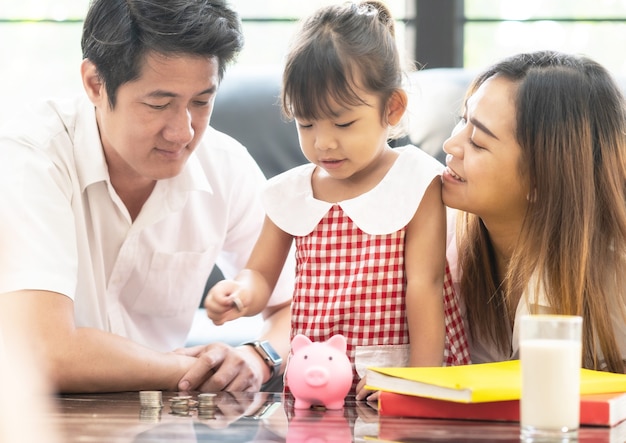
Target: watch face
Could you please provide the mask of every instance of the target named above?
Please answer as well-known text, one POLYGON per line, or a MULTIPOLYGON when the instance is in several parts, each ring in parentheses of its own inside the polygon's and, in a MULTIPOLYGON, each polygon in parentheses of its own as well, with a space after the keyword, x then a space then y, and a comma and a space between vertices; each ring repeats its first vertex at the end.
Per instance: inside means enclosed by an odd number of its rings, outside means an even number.
POLYGON ((274 349, 268 342, 264 341, 259 344, 261 348, 265 351, 271 360, 275 363, 282 362, 282 358, 274 349))

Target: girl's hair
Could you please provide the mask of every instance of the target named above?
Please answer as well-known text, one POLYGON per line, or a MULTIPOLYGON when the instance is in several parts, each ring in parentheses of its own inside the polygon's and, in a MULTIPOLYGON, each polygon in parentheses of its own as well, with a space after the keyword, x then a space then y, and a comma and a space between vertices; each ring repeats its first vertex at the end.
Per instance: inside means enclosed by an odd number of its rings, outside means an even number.
POLYGON ((479 75, 468 91, 468 97, 487 79, 496 75, 509 79, 518 85, 515 101, 516 116, 516 139, 521 147, 520 172, 530 183, 529 205, 518 241, 503 281, 496 276, 493 253, 487 229, 476 215, 464 214, 460 219, 459 258, 462 271, 461 292, 465 298, 472 338, 491 341, 502 351, 510 351, 511 325, 519 297, 530 284, 530 291, 542 289, 555 313, 584 316, 583 366, 623 373, 624 368, 611 321, 611 314, 624 316, 626 285, 626 127, 625 104, 621 91, 605 68, 588 58, 547 51, 515 55, 498 63, 479 75))
POLYGON ((292 44, 286 60, 281 101, 283 112, 290 120, 295 117, 311 120, 333 115, 332 102, 357 106, 363 104, 356 87, 360 87, 379 95, 384 105, 394 92, 402 87, 403 74, 395 38, 394 22, 390 12, 383 3, 376 1, 363 1, 323 7, 304 21, 292 44))

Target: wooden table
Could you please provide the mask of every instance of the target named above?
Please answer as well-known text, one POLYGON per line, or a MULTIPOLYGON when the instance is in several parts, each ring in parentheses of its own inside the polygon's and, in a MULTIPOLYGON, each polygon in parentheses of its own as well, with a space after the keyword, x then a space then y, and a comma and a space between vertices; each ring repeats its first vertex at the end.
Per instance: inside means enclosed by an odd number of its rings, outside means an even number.
MULTIPOLYGON (((172 412, 170 398, 183 394, 163 392, 163 408, 141 409, 138 392, 126 393, 58 396, 55 400, 53 411, 46 416, 50 424, 61 433, 60 442, 118 443, 199 442, 304 442, 315 437, 317 442, 387 441, 410 442, 519 442, 519 427, 517 423, 496 423, 379 417, 374 406, 348 398, 344 409, 339 411, 327 411, 320 409, 294 410, 292 397, 276 393, 218 393, 215 408, 211 410, 191 408, 186 412, 172 412)), ((578 442, 626 442, 626 423, 614 428, 581 428, 578 442)), ((197 399, 196 393, 191 393, 192 399, 197 399)))

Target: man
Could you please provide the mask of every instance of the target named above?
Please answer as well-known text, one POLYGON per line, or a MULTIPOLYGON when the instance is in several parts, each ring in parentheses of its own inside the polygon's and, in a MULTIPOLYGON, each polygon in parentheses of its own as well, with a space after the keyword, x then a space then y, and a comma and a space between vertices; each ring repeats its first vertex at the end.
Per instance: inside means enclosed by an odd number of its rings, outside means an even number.
POLYGON ((93 392, 158 389, 169 390, 256 390, 281 370, 279 358, 264 359, 269 345, 285 356, 289 350, 289 303, 294 277, 287 271, 266 310, 265 346, 230 347, 223 344, 175 350, 183 345, 209 273, 216 261, 227 277, 244 266, 261 227, 264 215, 257 196, 265 178, 243 146, 208 126, 216 93, 225 70, 243 46, 239 17, 220 0, 93 0, 83 27, 81 76, 87 97, 72 101, 47 102, 7 125, 0 133, 0 287, 0 326, 16 304, 27 319, 34 351, 40 354, 52 382, 60 392, 93 392))

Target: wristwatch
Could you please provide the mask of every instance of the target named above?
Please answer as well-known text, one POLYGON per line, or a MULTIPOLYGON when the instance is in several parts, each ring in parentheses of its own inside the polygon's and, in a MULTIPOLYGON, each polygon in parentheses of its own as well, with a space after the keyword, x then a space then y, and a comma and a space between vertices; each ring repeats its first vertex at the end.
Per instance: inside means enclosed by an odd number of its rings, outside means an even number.
POLYGON ((260 341, 256 340, 258 341, 254 341, 243 343, 242 346, 246 346, 247 345, 252 346, 259 355, 265 362, 268 366, 270 370, 270 379, 274 377, 278 372, 282 363, 283 359, 282 358, 271 345, 268 341, 260 341))

